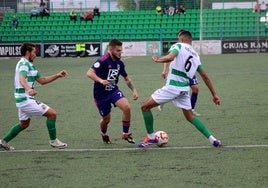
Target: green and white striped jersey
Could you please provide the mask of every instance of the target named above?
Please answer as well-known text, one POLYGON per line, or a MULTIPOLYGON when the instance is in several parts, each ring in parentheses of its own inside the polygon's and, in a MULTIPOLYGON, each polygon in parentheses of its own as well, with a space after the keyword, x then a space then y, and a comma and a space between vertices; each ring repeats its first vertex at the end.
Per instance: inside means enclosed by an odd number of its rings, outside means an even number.
POLYGON ((38 71, 33 64, 26 59, 25 58, 21 58, 19 62, 17 63, 15 73, 15 78, 14 83, 15 89, 14 93, 16 104, 18 107, 21 102, 25 101, 29 98, 34 98, 33 96, 29 96, 29 95, 25 90, 21 84, 20 81, 20 75, 26 75, 26 81, 30 88, 34 89, 34 84, 35 80, 41 77, 41 75, 38 71))
POLYGON ((169 73, 167 77, 166 84, 166 86, 170 86, 179 87, 184 90, 188 90, 189 88, 190 79, 192 79, 195 74, 197 70, 201 70, 203 69, 199 56, 195 51, 191 45, 184 43, 177 43, 173 45, 172 45, 170 49, 169 48, 169 53, 172 52, 176 54, 178 54, 177 55, 174 60, 170 63, 169 68, 169 73))

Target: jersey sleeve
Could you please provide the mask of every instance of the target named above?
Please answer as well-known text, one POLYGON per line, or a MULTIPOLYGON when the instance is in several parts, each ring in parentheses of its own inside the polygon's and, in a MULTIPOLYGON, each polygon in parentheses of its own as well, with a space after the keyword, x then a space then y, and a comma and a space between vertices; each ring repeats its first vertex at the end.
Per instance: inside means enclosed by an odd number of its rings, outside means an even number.
POLYGON ((101 61, 99 58, 91 67, 95 72, 97 76, 103 79, 107 79, 108 69, 107 67, 107 63, 105 61, 101 61))
POLYGON ((21 62, 19 66, 19 74, 22 75, 27 75, 27 74, 29 70, 29 65, 25 62, 21 62))
POLYGON ((178 55, 181 48, 182 47, 180 43, 175 43, 177 44, 173 44, 169 50, 168 52, 171 53, 171 52, 176 54, 177 55, 178 55))
POLYGON ((197 70, 198 72, 204 70, 204 67, 201 63, 197 68, 197 70))
POLYGON ((104 66, 105 63, 101 61, 98 59, 96 62, 95 61, 91 67, 96 73, 99 77, 104 78, 105 76, 106 75, 102 72, 106 72, 104 66))
POLYGON ((96 61, 92 64, 91 68, 95 70, 100 68, 101 64, 102 63, 98 60, 96 61))
POLYGON ((120 74, 124 77, 127 77, 128 75, 125 69, 125 66, 123 62, 121 64, 120 74))
POLYGON ((38 70, 36 77, 36 79, 40 78, 41 76, 41 74, 38 70))

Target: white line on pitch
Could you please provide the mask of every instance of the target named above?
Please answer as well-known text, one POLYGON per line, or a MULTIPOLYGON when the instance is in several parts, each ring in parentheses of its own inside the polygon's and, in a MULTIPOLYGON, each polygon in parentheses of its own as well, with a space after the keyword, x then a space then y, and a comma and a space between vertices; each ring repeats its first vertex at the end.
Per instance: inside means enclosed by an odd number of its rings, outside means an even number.
MULTIPOLYGON (((24 150, 19 150, 9 151, 13 153, 15 152, 19 153, 32 152, 84 152, 103 151, 128 151, 143 150, 139 148, 101 148, 97 149, 98 148, 94 149, 38 149, 34 150, 30 149, 24 150)), ((211 149, 214 147, 210 146, 194 146, 190 147, 191 146, 187 147, 150 147, 145 149, 152 150, 180 150, 199 149, 211 149)), ((261 148, 268 147, 268 145, 234 145, 232 146, 224 146, 221 148, 235 148, 233 149, 240 148, 261 148)), ((8 151, 0 151, 0 153, 3 153, 8 151)), ((218 149, 220 148, 216 148, 214 149, 218 149)))

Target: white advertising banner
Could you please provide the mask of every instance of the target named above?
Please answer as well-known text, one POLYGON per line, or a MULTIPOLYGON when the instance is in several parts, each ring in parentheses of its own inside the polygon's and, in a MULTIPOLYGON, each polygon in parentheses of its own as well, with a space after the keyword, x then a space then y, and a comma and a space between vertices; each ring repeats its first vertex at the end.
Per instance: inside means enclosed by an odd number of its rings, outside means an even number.
POLYGON ((54 9, 75 9, 84 8, 93 9, 95 6, 100 7, 100 0, 50 0, 50 2, 54 9))
MULTIPOLYGON (((160 55, 161 53, 161 43, 159 42, 150 41, 146 42, 123 42, 123 51, 122 56, 139 56, 156 55, 160 55)), ((107 53, 108 49, 108 42, 104 42, 103 44, 102 42, 102 54, 103 54, 107 53)))
POLYGON ((33 0, 22 0, 22 3, 38 3, 39 5, 40 1, 34 0, 33 0))
POLYGON ((145 56, 146 54, 146 42, 124 42, 123 45, 123 54, 121 55, 126 56, 145 56))
POLYGON ((199 41, 193 41, 193 43, 192 44, 194 49, 195 49, 198 54, 205 54, 203 55, 212 54, 221 54, 221 41, 219 40, 204 40, 206 41, 202 41, 202 43, 199 41))

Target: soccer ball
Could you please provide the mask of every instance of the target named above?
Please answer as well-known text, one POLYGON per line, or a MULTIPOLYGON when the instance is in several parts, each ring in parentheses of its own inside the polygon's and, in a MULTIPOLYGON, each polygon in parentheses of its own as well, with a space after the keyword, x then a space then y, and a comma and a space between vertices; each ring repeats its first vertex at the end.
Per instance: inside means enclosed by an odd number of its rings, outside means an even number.
POLYGON ((157 144, 160 148, 161 147, 167 144, 168 142, 168 138, 169 140, 168 134, 164 131, 157 131, 155 134, 155 136, 158 142, 157 144))

